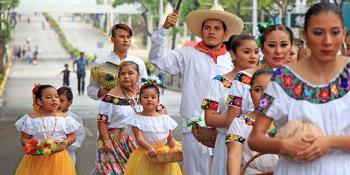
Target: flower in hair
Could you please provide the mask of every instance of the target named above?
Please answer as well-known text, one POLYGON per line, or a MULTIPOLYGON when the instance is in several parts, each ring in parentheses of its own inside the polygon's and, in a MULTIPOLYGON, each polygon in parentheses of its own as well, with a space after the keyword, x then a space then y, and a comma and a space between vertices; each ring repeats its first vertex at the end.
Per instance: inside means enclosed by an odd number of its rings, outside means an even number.
POLYGON ((260 34, 257 40, 258 47, 260 48, 262 44, 262 36, 266 28, 274 24, 273 23, 273 22, 270 18, 270 20, 267 21, 269 22, 258 24, 258 29, 260 33, 260 34))
POLYGON ((32 93, 35 94, 38 92, 39 88, 41 85, 39 84, 34 84, 34 86, 32 90, 32 93))
POLYGON ((165 88, 165 87, 161 82, 158 77, 154 76, 150 76, 148 79, 144 78, 141 79, 141 83, 143 83, 143 85, 141 86, 148 85, 156 85, 158 87, 165 88))

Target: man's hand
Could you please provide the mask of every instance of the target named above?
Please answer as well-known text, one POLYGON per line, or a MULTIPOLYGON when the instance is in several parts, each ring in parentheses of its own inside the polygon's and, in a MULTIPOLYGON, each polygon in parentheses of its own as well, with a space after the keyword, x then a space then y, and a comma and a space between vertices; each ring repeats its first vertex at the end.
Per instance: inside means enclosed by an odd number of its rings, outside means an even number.
POLYGON ((101 88, 98 92, 98 97, 101 98, 105 96, 111 89, 103 88, 101 88))
POLYGON ((169 14, 166 19, 163 25, 164 28, 167 29, 168 29, 175 26, 179 17, 179 13, 178 12, 174 12, 170 14, 169 14))

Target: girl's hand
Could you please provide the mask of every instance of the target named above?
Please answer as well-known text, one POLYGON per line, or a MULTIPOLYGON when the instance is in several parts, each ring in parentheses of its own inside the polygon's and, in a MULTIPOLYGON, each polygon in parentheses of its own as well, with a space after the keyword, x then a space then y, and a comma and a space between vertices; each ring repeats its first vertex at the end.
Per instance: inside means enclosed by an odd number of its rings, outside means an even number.
POLYGON ((328 153, 332 147, 332 142, 330 138, 331 137, 324 136, 320 136, 315 139, 314 140, 310 146, 306 149, 297 153, 297 160, 311 161, 315 160, 324 155, 328 153))
POLYGON ((67 148, 67 141, 63 142, 64 143, 60 142, 55 143, 57 144, 57 148, 54 150, 52 150, 52 153, 57 153, 62 151, 67 148))
POLYGON ((149 150, 148 148, 148 155, 151 157, 155 157, 156 156, 156 152, 152 146, 149 150))
POLYGON ((309 138, 308 140, 304 139, 297 135, 294 136, 289 138, 283 139, 282 139, 281 143, 280 152, 281 154, 289 156, 296 160, 298 160, 297 158, 297 154, 307 149, 311 144, 314 140, 314 138, 309 138))
POLYGON ((112 152, 113 150, 113 145, 111 140, 107 139, 103 141, 104 143, 104 151, 108 152, 112 152))

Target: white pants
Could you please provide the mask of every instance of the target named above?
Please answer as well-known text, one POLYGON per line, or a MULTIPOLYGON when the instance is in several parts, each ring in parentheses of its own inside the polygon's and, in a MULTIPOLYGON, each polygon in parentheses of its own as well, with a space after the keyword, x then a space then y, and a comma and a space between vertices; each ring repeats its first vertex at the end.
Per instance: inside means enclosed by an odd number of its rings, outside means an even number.
POLYGON ((182 135, 182 139, 184 158, 184 166, 185 174, 188 175, 210 175, 210 158, 211 160, 210 152, 210 148, 207 147, 198 142, 194 137, 191 132, 183 132, 182 135))

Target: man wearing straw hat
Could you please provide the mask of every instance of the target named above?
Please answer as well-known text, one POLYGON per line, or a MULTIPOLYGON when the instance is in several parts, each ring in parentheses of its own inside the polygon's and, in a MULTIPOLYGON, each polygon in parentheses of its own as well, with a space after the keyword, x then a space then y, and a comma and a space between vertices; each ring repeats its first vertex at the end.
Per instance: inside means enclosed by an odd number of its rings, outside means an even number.
POLYGON ((210 175, 210 153, 209 148, 199 143, 193 136, 190 131, 185 125, 188 120, 199 115, 203 112, 200 106, 201 101, 208 92, 208 86, 212 78, 218 74, 224 74, 232 70, 232 60, 222 42, 228 40, 231 35, 241 33, 244 25, 242 20, 235 15, 224 11, 222 7, 216 4, 210 9, 203 9, 190 12, 186 18, 186 22, 191 32, 197 36, 202 38, 202 41, 194 47, 180 48, 172 50, 167 50, 166 46, 169 29, 176 25, 179 16, 178 12, 170 13, 162 26, 152 34, 152 45, 149 57, 150 61, 160 69, 174 75, 182 75, 182 96, 180 108, 180 114, 183 120, 182 138, 184 155, 184 167, 186 175, 210 175))

